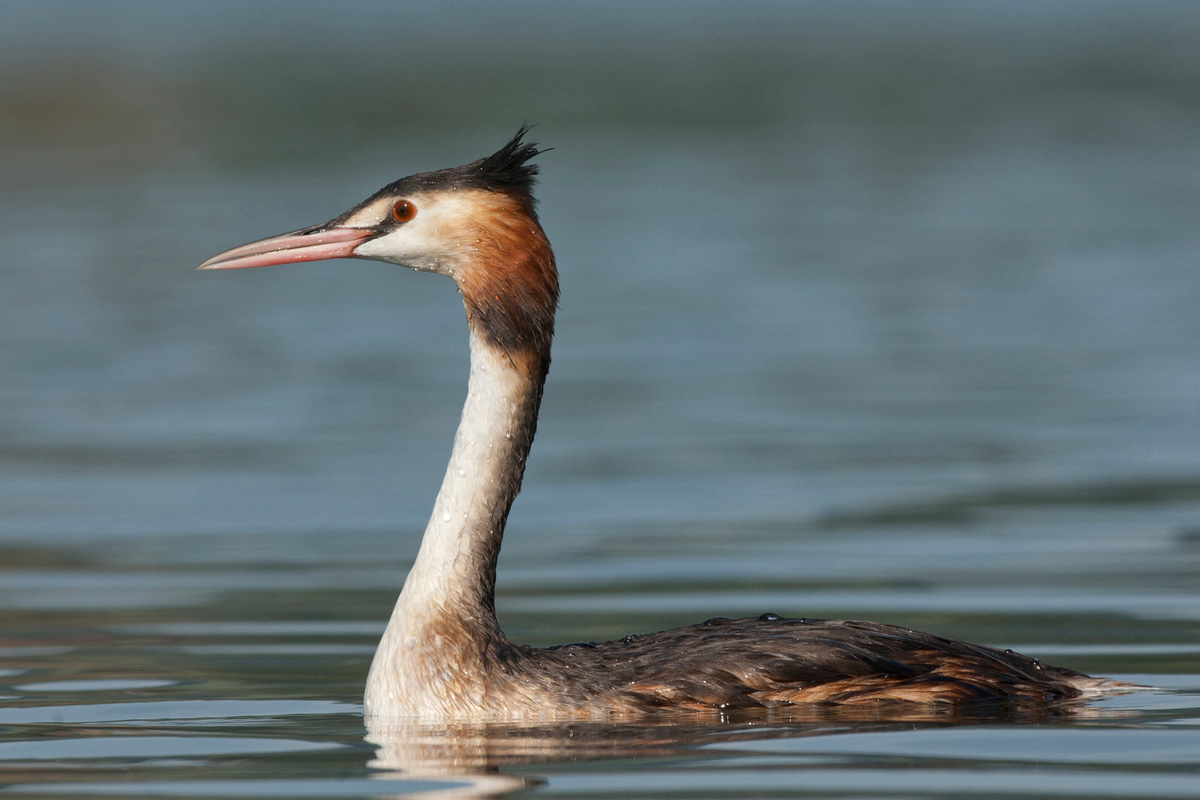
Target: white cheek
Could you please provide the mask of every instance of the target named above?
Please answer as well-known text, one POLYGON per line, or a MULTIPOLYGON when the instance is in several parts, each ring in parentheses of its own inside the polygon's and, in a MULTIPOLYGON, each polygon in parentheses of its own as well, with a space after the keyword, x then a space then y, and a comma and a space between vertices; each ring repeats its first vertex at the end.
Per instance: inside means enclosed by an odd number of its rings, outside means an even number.
POLYGON ((427 226, 409 224, 399 228, 392 232, 365 242, 357 247, 354 252, 356 256, 388 262, 418 270, 450 275, 452 271, 445 248, 445 244, 427 230, 427 226))
POLYGON ((421 271, 433 272, 453 277, 464 264, 464 258, 469 258, 472 246, 464 242, 464 221, 470 219, 473 208, 467 198, 451 195, 434 201, 418 196, 415 200, 418 210, 416 218, 387 234, 363 243, 355 249, 355 256, 389 262, 421 271))

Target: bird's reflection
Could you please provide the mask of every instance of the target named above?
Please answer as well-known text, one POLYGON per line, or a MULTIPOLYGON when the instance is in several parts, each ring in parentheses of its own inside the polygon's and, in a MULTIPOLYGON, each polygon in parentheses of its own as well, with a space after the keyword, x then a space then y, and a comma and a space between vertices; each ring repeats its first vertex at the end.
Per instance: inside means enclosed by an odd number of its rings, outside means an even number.
POLYGON ((534 770, 520 771, 522 765, 637 758, 692 758, 702 748, 707 759, 726 749, 736 751, 738 742, 965 725, 1073 722, 1120 715, 1123 711, 1081 701, 1049 704, 997 705, 943 709, 892 704, 873 707, 791 707, 750 711, 650 715, 633 720, 605 721, 458 723, 369 720, 367 740, 378 748, 370 766, 393 778, 433 780, 447 785, 445 789, 405 796, 437 798, 497 798, 541 783, 534 770))

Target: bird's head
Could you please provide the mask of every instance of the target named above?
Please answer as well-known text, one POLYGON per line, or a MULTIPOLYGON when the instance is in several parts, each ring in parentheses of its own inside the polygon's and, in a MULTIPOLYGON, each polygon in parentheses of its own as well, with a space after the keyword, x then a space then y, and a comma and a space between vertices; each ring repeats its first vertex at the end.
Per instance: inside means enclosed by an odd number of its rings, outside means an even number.
POLYGON ((534 144, 521 141, 527 130, 524 126, 505 146, 492 155, 463 166, 408 176, 387 186, 328 222, 257 241, 217 254, 198 267, 205 270, 245 268, 340 258, 372 259, 452 277, 463 296, 470 324, 509 353, 531 348, 548 350, 558 292, 557 275, 552 251, 536 215, 531 191, 538 168, 527 162, 540 152, 534 144))

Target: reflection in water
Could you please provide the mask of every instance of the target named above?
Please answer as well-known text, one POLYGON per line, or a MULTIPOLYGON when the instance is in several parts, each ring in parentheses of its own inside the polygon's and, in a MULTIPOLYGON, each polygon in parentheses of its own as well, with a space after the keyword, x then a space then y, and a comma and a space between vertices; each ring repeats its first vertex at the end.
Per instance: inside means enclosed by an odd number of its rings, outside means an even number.
POLYGON ((1133 712, 1096 703, 1066 701, 1049 704, 997 704, 942 709, 904 704, 882 704, 872 707, 802 706, 748 711, 677 714, 667 713, 621 722, 501 723, 433 723, 369 720, 367 741, 379 748, 369 767, 390 771, 381 777, 436 780, 459 777, 469 785, 429 796, 470 798, 493 797, 540 783, 536 775, 509 775, 500 770, 521 765, 613 759, 641 759, 694 757, 696 749, 725 748, 743 742, 804 737, 993 724, 1048 724, 1119 718, 1133 712))

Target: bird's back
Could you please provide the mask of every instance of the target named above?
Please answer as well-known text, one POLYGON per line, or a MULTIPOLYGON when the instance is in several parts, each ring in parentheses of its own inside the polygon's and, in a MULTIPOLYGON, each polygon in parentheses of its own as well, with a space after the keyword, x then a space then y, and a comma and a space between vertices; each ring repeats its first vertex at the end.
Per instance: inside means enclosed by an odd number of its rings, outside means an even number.
POLYGON ((787 618, 766 614, 756 618, 731 619, 719 617, 698 625, 599 643, 579 643, 542 650, 520 649, 513 666, 529 687, 548 684, 548 695, 575 699, 586 709, 621 713, 671 708, 702 710, 821 704, 864 704, 885 702, 949 704, 1026 701, 1045 702, 1077 697, 1106 683, 1067 669, 1050 666, 1018 653, 973 645, 881 623, 787 618))

